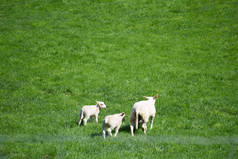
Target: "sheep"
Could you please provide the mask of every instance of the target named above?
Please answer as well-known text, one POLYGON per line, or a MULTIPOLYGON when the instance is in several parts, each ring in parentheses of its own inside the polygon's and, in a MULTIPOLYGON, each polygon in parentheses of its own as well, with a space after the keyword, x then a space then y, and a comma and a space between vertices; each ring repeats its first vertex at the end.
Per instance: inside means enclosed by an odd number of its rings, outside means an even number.
POLYGON ((122 113, 110 115, 106 116, 103 121, 102 125, 103 131, 103 136, 105 140, 106 132, 106 128, 107 130, 109 135, 112 136, 112 132, 111 132, 115 127, 115 132, 114 136, 117 136, 117 134, 122 123, 123 120, 124 122, 125 118, 125 114, 123 111, 122 113))
POLYGON ((136 130, 137 128, 138 130, 138 122, 141 123, 142 123, 142 129, 144 133, 145 134, 146 134, 147 128, 147 123, 151 118, 150 124, 150 130, 151 130, 153 126, 153 122, 155 117, 156 111, 155 106, 155 102, 158 97, 158 94, 153 97, 149 97, 145 96, 143 97, 147 99, 147 100, 136 102, 133 106, 130 116, 130 125, 131 135, 134 136, 133 130, 135 125, 136 130))
POLYGON ((106 109, 108 107, 103 103, 105 102, 98 101, 97 100, 96 105, 89 105, 83 106, 81 110, 80 109, 79 120, 78 124, 80 127, 80 125, 83 119, 83 124, 85 125, 87 124, 87 120, 92 116, 95 116, 96 120, 96 123, 98 123, 98 115, 100 111, 101 107, 102 108, 106 109))

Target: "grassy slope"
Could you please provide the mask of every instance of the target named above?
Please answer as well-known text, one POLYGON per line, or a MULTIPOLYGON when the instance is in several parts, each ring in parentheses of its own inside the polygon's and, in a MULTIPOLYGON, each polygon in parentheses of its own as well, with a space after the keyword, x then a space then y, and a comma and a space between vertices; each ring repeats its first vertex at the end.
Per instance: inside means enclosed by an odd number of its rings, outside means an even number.
POLYGON ((216 144, 200 145, 195 143, 185 144, 160 142, 160 136, 200 136, 204 137, 223 136, 233 136, 238 134, 237 79, 238 59, 237 55, 238 47, 238 3, 231 0, 203 1, 175 0, 132 0, 128 1, 100 0, 65 0, 61 1, 53 0, 30 1, 16 0, 1 0, 0 7, 0 121, 1 127, 0 131, 2 143, 0 147, 0 157, 21 158, 83 158, 87 156, 91 158, 154 158, 229 158, 234 158, 238 156, 238 147, 227 144, 216 144), (92 121, 85 127, 79 128, 76 124, 80 107, 85 104, 94 104, 96 100, 102 100, 108 105, 108 109, 100 111, 100 123, 105 115, 125 111, 127 118, 117 138, 104 140, 99 136, 101 132, 101 125, 92 121), (153 130, 148 132, 146 139, 140 130, 136 132, 136 137, 132 138, 128 131, 128 115, 134 102, 141 100, 143 95, 152 95, 159 91, 159 98, 156 104, 157 112, 153 130), (49 136, 55 136, 58 140, 52 140, 49 136), (4 142, 6 135, 10 139, 4 142), (36 138, 43 135, 43 139, 36 138))

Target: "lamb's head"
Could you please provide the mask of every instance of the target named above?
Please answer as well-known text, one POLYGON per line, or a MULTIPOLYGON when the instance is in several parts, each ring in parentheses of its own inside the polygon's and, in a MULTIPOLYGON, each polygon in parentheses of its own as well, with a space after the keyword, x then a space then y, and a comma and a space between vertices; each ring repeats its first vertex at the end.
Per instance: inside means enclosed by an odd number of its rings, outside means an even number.
POLYGON ((103 108, 106 109, 108 107, 104 104, 105 103, 101 101, 97 101, 96 103, 99 108, 103 108))
POLYGON ((119 115, 122 117, 122 121, 125 121, 125 113, 123 112, 119 115))
POLYGON ((156 94, 156 95, 152 97, 144 96, 142 96, 148 100, 151 100, 152 101, 157 99, 158 98, 158 94, 156 94))

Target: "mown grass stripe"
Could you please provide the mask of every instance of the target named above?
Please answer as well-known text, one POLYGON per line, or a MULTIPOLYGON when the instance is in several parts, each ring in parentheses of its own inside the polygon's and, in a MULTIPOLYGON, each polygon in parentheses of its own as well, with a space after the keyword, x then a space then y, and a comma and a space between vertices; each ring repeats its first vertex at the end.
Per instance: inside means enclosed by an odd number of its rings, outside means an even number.
MULTIPOLYGON (((127 141, 146 142, 162 143, 175 144, 189 144, 206 145, 210 145, 223 144, 221 145, 231 144, 235 145, 238 144, 238 136, 215 136, 211 137, 193 136, 151 136, 137 135, 139 136, 130 137, 126 137, 122 136, 118 137, 107 137, 106 140, 109 140, 123 142, 127 141)), ((12 136, 4 135, 0 135, 0 143, 9 143, 24 142, 28 143, 49 142, 78 142, 91 141, 100 139, 105 140, 100 136, 95 137, 83 136, 71 136, 59 135, 55 136, 45 135, 20 135, 12 136)))

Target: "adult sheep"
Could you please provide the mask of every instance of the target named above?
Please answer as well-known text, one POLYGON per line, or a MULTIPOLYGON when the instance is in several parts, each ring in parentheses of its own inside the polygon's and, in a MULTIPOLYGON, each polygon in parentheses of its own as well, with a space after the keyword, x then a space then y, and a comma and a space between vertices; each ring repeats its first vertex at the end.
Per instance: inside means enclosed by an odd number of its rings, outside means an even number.
POLYGON ((147 122, 148 122, 150 118, 151 120, 150 128, 151 130, 153 126, 153 122, 155 117, 156 112, 155 105, 156 99, 158 98, 158 94, 152 97, 151 97, 144 96, 147 100, 140 101, 135 103, 133 106, 130 116, 130 125, 131 135, 134 136, 134 126, 137 130, 138 128, 138 122, 142 123, 142 128, 144 133, 146 134, 147 128, 147 122))

